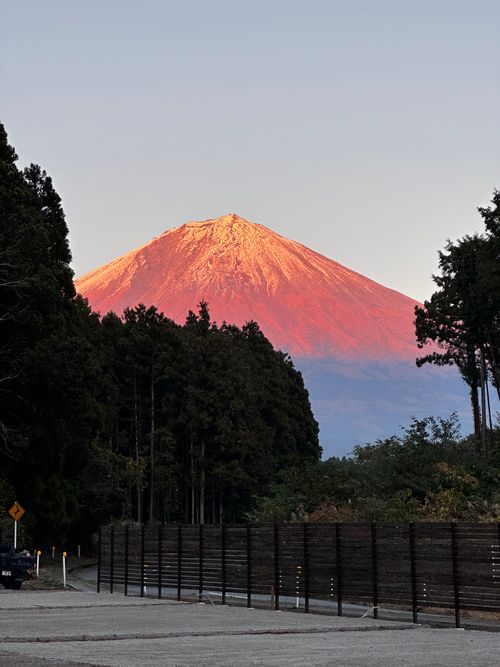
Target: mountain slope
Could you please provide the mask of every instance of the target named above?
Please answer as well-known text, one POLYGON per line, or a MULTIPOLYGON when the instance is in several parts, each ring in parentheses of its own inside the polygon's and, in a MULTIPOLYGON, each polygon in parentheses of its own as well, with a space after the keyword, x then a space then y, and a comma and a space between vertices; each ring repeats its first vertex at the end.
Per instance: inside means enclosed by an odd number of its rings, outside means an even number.
POLYGON ((275 346, 302 357, 334 357, 362 360, 414 360, 417 351, 414 340, 413 311, 416 301, 383 286, 319 254, 264 227, 231 214, 215 219, 188 223, 169 230, 141 247, 83 276, 76 281, 77 290, 88 298, 92 307, 103 314, 110 310, 121 313, 125 307, 140 303, 153 304, 174 320, 183 322, 189 309, 194 309, 201 299, 208 301, 212 318, 219 322, 225 320, 239 325, 254 318, 275 346))

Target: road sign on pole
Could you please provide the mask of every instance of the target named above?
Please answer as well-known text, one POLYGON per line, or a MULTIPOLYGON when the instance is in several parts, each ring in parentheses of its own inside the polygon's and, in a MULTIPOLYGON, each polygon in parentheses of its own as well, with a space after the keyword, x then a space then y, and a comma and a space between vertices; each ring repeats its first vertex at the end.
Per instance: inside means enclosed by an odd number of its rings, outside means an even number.
POLYGON ((25 513, 25 511, 23 507, 16 501, 15 501, 11 508, 8 511, 8 513, 11 517, 16 523, 20 520, 25 513))
POLYGON ((8 513, 14 521, 14 549, 18 548, 17 547, 17 525, 19 521, 25 513, 24 509, 16 500, 8 512, 8 513))

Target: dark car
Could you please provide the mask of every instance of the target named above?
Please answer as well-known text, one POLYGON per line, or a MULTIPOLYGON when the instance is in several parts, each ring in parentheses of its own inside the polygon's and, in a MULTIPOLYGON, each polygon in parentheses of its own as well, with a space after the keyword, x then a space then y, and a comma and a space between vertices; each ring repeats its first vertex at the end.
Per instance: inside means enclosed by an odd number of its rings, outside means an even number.
POLYGON ((30 556, 28 552, 16 553, 12 546, 0 545, 0 582, 8 589, 20 590, 23 582, 33 575, 36 563, 36 559, 30 556))

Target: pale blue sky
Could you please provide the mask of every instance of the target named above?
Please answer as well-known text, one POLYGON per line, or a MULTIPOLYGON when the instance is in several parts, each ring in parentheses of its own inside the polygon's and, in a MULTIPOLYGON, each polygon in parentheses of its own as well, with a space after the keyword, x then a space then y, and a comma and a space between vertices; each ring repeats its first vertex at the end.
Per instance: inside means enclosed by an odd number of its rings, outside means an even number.
POLYGON ((76 274, 82 274, 182 222, 234 212, 261 223, 391 287, 423 300, 431 293, 438 249, 447 241, 481 227, 474 207, 487 203, 494 187, 500 186, 500 1, 415 1, 341 0, 193 1, 112 0, 3 2, 0 50, 0 116, 23 163, 38 161, 53 177, 66 209, 76 274))

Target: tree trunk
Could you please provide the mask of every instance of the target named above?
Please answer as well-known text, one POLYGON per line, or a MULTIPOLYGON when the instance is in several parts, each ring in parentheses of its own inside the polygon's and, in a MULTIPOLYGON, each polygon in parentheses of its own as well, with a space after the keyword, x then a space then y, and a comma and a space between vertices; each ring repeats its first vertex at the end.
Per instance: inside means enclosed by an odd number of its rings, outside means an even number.
POLYGON ((486 388, 486 395, 488 411, 489 425, 490 431, 494 430, 493 429, 493 426, 491 410, 490 398, 488 382, 488 375, 486 374, 485 386, 486 388))
POLYGON ((213 478, 212 477, 211 492, 211 523, 214 524, 216 523, 216 501, 215 482, 213 478))
POLYGON ((496 387, 497 395, 500 401, 500 372, 499 367, 497 362, 497 358, 494 345, 492 344, 490 336, 487 336, 488 340, 489 355, 492 374, 493 374, 494 383, 496 387))
POLYGON ((139 435, 138 412, 137 389, 136 369, 134 367, 134 417, 135 439, 135 458, 137 469, 137 522, 141 524, 142 518, 142 505, 141 501, 142 487, 142 481, 139 474, 139 435))
POLYGON ((149 520, 151 524, 154 518, 154 487, 155 463, 154 459, 155 453, 155 399, 154 387, 153 368, 153 362, 151 368, 151 376, 150 395, 151 403, 151 417, 150 450, 150 497, 149 520))
POLYGON ((219 492, 219 523, 223 525, 224 519, 223 496, 223 493, 221 489, 219 492))
POLYGON ((204 525, 205 519, 205 463, 204 459, 205 453, 205 445, 204 440, 202 437, 201 446, 201 459, 200 482, 200 506, 199 523, 204 525))
POLYGON ((476 437, 478 442, 480 442, 481 436, 481 422, 479 405, 478 392, 478 386, 476 381, 473 381, 470 387, 470 394, 473 417, 474 433, 476 437))
POLYGON ((486 381, 486 369, 484 353, 482 347, 480 350, 480 374, 481 396, 481 445, 484 452, 486 445, 486 431, 487 427, 486 416, 486 391, 485 387, 486 381))
POLYGON ((190 462, 191 484, 191 524, 195 524, 195 498, 194 475, 194 462, 193 443, 193 439, 191 434, 190 447, 190 462))

